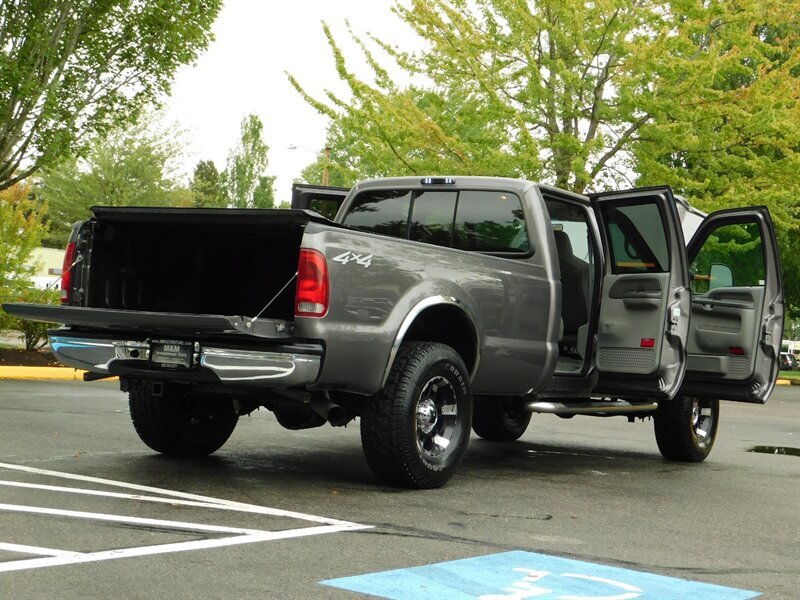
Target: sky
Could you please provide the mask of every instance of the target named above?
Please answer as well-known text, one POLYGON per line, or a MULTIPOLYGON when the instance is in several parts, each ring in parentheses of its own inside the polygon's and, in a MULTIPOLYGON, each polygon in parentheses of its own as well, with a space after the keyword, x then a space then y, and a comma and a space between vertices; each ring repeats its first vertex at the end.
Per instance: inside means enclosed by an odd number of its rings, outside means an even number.
POLYGON ((277 175, 274 191, 277 203, 290 199, 292 182, 324 146, 327 121, 305 102, 289 83, 285 72, 291 73, 312 96, 321 98, 326 88, 346 96, 346 87, 336 76, 333 58, 322 30, 321 21, 328 23, 354 71, 363 76, 370 74, 357 49, 350 40, 346 25, 348 19, 354 32, 364 38, 368 32, 395 46, 409 50, 417 38, 391 11, 392 0, 226 0, 213 29, 216 39, 194 64, 182 68, 177 72, 170 97, 165 100, 165 120, 185 130, 184 141, 188 143, 185 170, 188 177, 199 160, 213 160, 220 171, 224 168, 227 156, 238 140, 241 120, 249 113, 257 114, 264 124, 264 139, 269 147, 267 175, 277 175))

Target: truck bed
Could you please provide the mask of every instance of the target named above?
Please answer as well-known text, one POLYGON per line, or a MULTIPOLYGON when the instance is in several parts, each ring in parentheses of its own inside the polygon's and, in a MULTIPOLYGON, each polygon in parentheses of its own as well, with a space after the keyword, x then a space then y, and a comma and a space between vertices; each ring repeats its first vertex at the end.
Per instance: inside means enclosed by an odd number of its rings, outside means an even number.
POLYGON ((86 307, 103 309, 203 315, 236 315, 254 317, 272 300, 272 304, 262 316, 290 321, 293 317, 294 282, 290 281, 297 269, 300 244, 306 224, 311 220, 322 220, 319 216, 307 211, 264 210, 123 208, 94 207, 95 216, 88 242, 90 271, 86 280, 86 307))

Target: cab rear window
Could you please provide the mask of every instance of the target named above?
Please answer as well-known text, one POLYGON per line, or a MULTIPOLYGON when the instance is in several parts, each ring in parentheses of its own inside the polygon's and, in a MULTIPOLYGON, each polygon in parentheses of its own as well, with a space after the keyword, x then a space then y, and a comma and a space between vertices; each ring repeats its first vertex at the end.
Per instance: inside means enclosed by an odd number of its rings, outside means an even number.
POLYGON ((471 190, 381 190, 363 192, 356 196, 342 223, 357 229, 447 247, 471 251, 528 256, 531 250, 520 197, 510 192, 471 190))
POLYGON ((355 197, 342 223, 354 228, 390 236, 403 238, 407 237, 409 210, 411 205, 412 193, 407 190, 383 190, 363 193, 355 197))

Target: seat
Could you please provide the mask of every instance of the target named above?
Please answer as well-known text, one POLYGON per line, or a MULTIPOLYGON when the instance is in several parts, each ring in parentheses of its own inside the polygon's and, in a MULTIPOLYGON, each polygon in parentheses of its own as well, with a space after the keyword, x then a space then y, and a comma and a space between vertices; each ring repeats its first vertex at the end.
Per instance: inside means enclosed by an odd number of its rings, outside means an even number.
POLYGON ((563 335, 560 341, 562 350, 572 353, 577 352, 582 355, 583 348, 578 348, 578 334, 580 327, 588 322, 588 304, 590 281, 590 264, 574 256, 570 239, 567 233, 563 231, 554 231, 556 246, 561 274, 562 290, 562 311, 563 335))

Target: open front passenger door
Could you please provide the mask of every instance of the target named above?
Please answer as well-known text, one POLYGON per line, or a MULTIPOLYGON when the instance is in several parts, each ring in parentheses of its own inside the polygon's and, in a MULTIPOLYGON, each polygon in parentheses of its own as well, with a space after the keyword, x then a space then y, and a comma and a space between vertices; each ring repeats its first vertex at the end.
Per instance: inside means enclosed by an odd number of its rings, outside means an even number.
POLYGON ((596 366, 600 377, 592 393, 627 398, 669 399, 676 394, 684 376, 690 297, 685 248, 680 221, 674 199, 668 186, 598 194, 591 197, 598 219, 603 240, 606 263, 603 278, 596 348, 596 366))
POLYGON ((779 256, 773 226, 766 207, 720 210, 708 216, 693 237, 687 250, 692 278, 692 313, 688 344, 687 372, 680 393, 684 395, 759 403, 767 402, 777 378, 784 313, 783 291, 779 256))

